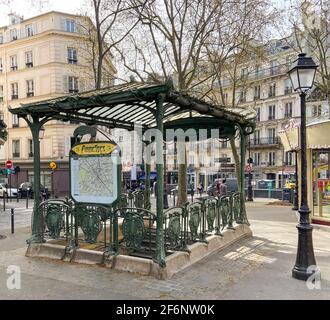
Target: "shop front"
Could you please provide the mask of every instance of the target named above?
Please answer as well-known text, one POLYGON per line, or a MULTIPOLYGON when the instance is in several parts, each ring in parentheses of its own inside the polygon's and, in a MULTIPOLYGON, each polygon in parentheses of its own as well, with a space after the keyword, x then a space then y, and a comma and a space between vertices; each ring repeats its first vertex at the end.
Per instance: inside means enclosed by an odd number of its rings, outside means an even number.
MULTIPOLYGON (((307 158, 308 192, 308 202, 311 212, 311 217, 312 223, 321 224, 330 226, 330 153, 330 120, 315 122, 307 125, 307 158)), ((299 192, 300 180, 299 174, 300 170, 300 166, 299 133, 299 126, 293 126, 295 127, 288 128, 284 131, 280 132, 280 136, 285 149, 285 151, 298 151, 298 190, 299 192)))

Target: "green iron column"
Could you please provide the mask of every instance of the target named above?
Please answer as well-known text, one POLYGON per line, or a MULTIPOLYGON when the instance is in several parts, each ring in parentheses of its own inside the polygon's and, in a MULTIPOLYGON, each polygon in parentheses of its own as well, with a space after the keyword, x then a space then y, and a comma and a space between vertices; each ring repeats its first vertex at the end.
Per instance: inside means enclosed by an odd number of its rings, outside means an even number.
POLYGON ((240 166, 240 219, 239 217, 240 223, 242 223, 249 224, 246 213, 245 200, 245 188, 244 190, 245 184, 245 173, 244 175, 245 170, 245 166, 246 146, 246 136, 243 129, 239 126, 240 132, 240 161, 241 159, 240 166))
POLYGON ((156 116, 157 128, 161 134, 161 140, 156 138, 156 161, 157 181, 156 188, 157 186, 156 211, 156 224, 157 222, 156 231, 156 254, 155 259, 161 267, 165 267, 165 244, 164 240, 163 217, 163 202, 164 180, 163 141, 163 115, 164 117, 163 103, 166 95, 160 94, 156 100, 156 116))
MULTIPOLYGON (((151 209, 150 192, 150 182, 151 156, 149 152, 145 152, 145 194, 145 209, 149 210, 151 209)), ((151 142, 147 141, 145 143, 145 147, 147 147, 150 143, 151 142)))
POLYGON ((43 243, 42 230, 43 226, 42 225, 42 220, 41 213, 39 209, 40 202, 40 146, 39 135, 40 129, 42 125, 37 117, 33 117, 33 122, 29 122, 29 126, 32 133, 33 144, 34 158, 34 181, 33 185, 34 199, 34 204, 32 218, 32 235, 27 241, 28 244, 35 243, 43 243))

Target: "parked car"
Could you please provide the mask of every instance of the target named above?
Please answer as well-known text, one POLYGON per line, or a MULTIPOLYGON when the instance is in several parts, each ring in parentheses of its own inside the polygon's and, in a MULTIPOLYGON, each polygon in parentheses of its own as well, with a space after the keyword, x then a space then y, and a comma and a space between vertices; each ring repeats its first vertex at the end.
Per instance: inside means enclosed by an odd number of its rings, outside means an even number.
MULTIPOLYGON (((226 181, 227 188, 228 192, 237 192, 238 190, 238 185, 237 178, 227 178, 226 181)), ((220 180, 221 183, 223 179, 216 179, 212 184, 208 186, 207 190, 207 194, 210 196, 214 196, 215 194, 217 181, 220 180)))
POLYGON ((8 195, 8 197, 17 197, 17 189, 15 188, 9 188, 7 185, 2 183, 1 185, 0 183, 0 196, 3 197, 8 195))
MULTIPOLYGON (((18 195, 20 198, 24 198, 28 197, 32 199, 34 195, 33 188, 32 184, 28 182, 25 182, 21 184, 18 190, 18 195)), ((46 196, 46 198, 49 198, 50 194, 49 190, 43 186, 41 184, 40 189, 40 194, 46 196)))

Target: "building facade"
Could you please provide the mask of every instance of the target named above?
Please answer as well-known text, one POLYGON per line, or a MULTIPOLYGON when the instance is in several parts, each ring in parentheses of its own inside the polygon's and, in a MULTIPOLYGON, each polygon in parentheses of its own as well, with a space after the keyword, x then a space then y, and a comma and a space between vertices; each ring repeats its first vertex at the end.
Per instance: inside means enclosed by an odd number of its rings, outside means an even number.
MULTIPOLYGON (((21 167, 17 177, 18 184, 25 181, 33 182, 33 154, 32 135, 24 119, 19 119, 9 113, 8 109, 24 104, 89 90, 94 88, 92 67, 88 59, 89 42, 85 35, 84 26, 91 25, 91 21, 83 17, 59 12, 51 12, 26 20, 11 14, 9 25, 0 28, 0 117, 8 125, 8 140, 0 149, 0 167, 4 169, 5 161, 11 159, 14 165, 21 167)), ((44 135, 40 141, 42 170, 41 183, 53 191, 54 195, 67 193, 68 189, 68 156, 71 145, 71 137, 78 124, 53 121, 44 126, 44 135), (57 163, 57 169, 53 171, 49 168, 49 163, 53 161, 57 163)), ((107 65, 114 75, 115 69, 109 60, 107 65)), ((13 178, 10 174, 9 181, 13 178)))

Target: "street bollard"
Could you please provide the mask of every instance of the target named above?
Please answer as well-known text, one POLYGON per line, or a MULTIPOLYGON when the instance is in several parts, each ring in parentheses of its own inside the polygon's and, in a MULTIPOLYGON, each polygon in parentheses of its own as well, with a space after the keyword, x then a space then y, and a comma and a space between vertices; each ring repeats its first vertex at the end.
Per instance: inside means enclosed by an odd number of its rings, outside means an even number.
POLYGON ((6 202, 8 203, 9 202, 8 193, 7 191, 6 193, 6 202))
POLYGON ((14 234, 14 208, 12 208, 11 211, 11 233, 14 234))
POLYGON ((3 211, 5 211, 6 210, 5 205, 5 194, 3 194, 3 211))
POLYGON ((173 190, 173 207, 175 207, 175 192, 173 190))
POLYGON ((28 209, 28 202, 29 196, 27 192, 26 201, 26 209, 28 209))

